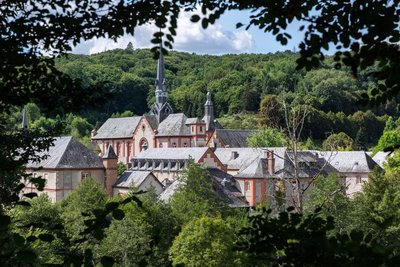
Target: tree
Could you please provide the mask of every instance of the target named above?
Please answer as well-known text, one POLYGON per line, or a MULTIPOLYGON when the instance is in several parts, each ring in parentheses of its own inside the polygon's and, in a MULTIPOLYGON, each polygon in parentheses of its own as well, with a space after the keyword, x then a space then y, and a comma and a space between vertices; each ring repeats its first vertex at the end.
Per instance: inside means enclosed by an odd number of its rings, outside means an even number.
POLYGON ((175 266, 181 265, 194 267, 199 266, 235 266, 234 263, 235 255, 233 250, 234 238, 233 232, 229 225, 220 218, 204 217, 194 219, 184 226, 182 230, 174 241, 172 246, 169 251, 171 260, 175 266))
POLYGON ((113 220, 110 226, 106 231, 106 238, 101 241, 96 251, 96 255, 100 256, 109 255, 113 255, 116 263, 125 266, 170 266, 170 262, 168 258, 168 250, 171 246, 174 239, 177 236, 179 228, 176 220, 167 204, 158 201, 157 196, 153 190, 139 196, 142 201, 141 207, 136 203, 130 203, 122 208, 126 216, 121 220, 113 220))
POLYGON ((283 132, 282 132, 275 128, 264 128, 264 129, 254 132, 248 139, 248 145, 252 147, 281 147, 285 145, 286 143, 286 138, 283 132))
POLYGON ((326 219, 330 216, 335 217, 335 231, 341 233, 351 230, 351 226, 348 219, 349 214, 351 214, 351 208, 352 206, 350 200, 346 195, 346 189, 340 179, 341 179, 337 174, 333 173, 326 176, 321 175, 316 180, 313 186, 308 193, 308 197, 305 203, 305 214, 310 214, 314 213, 316 209, 320 209, 321 216, 326 219))
POLYGON ((343 151, 349 151, 353 149, 353 140, 346 134, 342 132, 341 132, 337 134, 333 133, 323 142, 322 146, 324 150, 329 151, 338 151, 336 150, 343 151))
POLYGON ((400 147, 400 133, 396 130, 390 130, 392 131, 387 131, 383 133, 381 137, 380 137, 377 145, 374 149, 374 151, 375 153, 379 151, 392 151, 397 148, 400 147))
POLYGON ((71 240, 76 240, 80 238, 80 233, 85 230, 85 219, 93 218, 92 214, 94 210, 102 208, 106 203, 108 197, 106 192, 104 186, 99 184, 97 181, 92 178, 87 178, 82 181, 79 186, 66 197, 62 201, 61 205, 62 209, 62 218, 64 222, 67 234, 70 236, 71 240), (88 218, 85 218, 81 213, 92 215, 88 218))
POLYGON ((282 105, 278 99, 276 95, 265 95, 260 104, 259 117, 259 125, 263 127, 278 127, 281 120, 281 111, 282 105))
POLYGON ((178 181, 182 183, 172 197, 169 203, 173 213, 180 221, 182 225, 183 225, 196 218, 206 215, 212 214, 217 215, 226 213, 228 207, 219 197, 213 188, 213 183, 207 170, 192 161, 190 161, 183 175, 178 177, 178 181))
POLYGON ((360 231, 354 231, 349 234, 345 233, 339 233, 333 236, 330 235, 330 231, 334 229, 334 221, 333 217, 329 216, 325 219, 320 216, 318 212, 305 216, 297 213, 287 212, 282 212, 275 216, 271 216, 271 210, 264 209, 264 211, 249 217, 250 223, 250 227, 243 228, 240 236, 236 243, 239 250, 247 253, 251 266, 355 266, 378 266, 383 265, 394 266, 398 264, 398 260, 395 256, 391 255, 391 250, 385 248, 376 240, 360 231))
POLYGON ((373 174, 369 178, 369 182, 364 185, 362 194, 361 194, 355 199, 356 203, 356 207, 352 214, 350 214, 354 219, 353 227, 357 228, 370 233, 379 240, 380 244, 394 251, 394 255, 400 255, 400 251, 398 245, 400 241, 399 239, 400 227, 400 216, 398 211, 400 208, 400 184, 397 170, 393 170, 387 173, 384 173, 379 170, 375 170, 373 174))
POLYGON ((126 50, 131 51, 135 50, 134 49, 132 42, 129 42, 126 48, 126 50))
POLYGON ((12 210, 13 229, 16 233, 20 234, 26 238, 33 239, 32 247, 39 253, 38 264, 62 264, 62 258, 58 255, 57 251, 62 248, 63 243, 61 237, 61 230, 63 227, 63 222, 61 218, 61 210, 59 206, 52 203, 47 194, 43 194, 29 201, 31 207, 23 206, 18 206, 12 210))

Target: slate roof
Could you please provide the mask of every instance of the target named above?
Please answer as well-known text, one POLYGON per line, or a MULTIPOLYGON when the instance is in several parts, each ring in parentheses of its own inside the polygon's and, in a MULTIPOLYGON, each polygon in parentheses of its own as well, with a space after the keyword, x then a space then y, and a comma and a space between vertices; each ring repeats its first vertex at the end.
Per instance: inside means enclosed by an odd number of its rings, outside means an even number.
POLYGON ((135 187, 139 187, 145 180, 149 175, 151 175, 158 181, 153 174, 149 171, 125 171, 116 181, 114 186, 117 187, 128 187, 128 188, 133 186, 135 187))
POLYGON ((152 115, 145 114, 147 115, 143 115, 146 119, 150 125, 153 130, 157 130, 158 126, 158 122, 156 116, 152 115))
MULTIPOLYGON (((244 198, 240 191, 233 184, 234 181, 232 176, 224 172, 217 169, 208 169, 213 182, 213 188, 220 198, 225 201, 228 206, 233 207, 248 207, 248 204, 246 203, 244 198)), ((159 199, 165 202, 169 201, 173 195, 179 188, 183 183, 178 180, 176 180, 160 194, 159 199)))
POLYGON ((284 161, 283 159, 287 148, 281 147, 270 147, 268 148, 217 148, 214 153, 215 153, 222 163, 227 165, 229 169, 237 169, 237 170, 245 168, 250 164, 256 159, 264 156, 264 151, 270 150, 274 152, 275 156, 275 170, 278 170, 284 167, 284 161), (233 159, 232 156, 232 152, 237 152, 237 158, 233 159))
POLYGON ((192 157, 196 163, 204 155, 209 148, 207 147, 181 147, 179 148, 150 148, 146 150, 142 150, 137 156, 137 159, 155 159, 184 160, 192 157))
POLYGON ((216 129, 216 136, 222 141, 225 146, 234 147, 248 147, 247 142, 247 140, 252 133, 255 131, 251 130, 242 130, 222 129, 216 129))
POLYGON ((234 185, 235 181, 233 177, 227 173, 224 172, 218 169, 208 169, 210 175, 213 180, 213 188, 218 195, 227 203, 229 207, 249 207, 243 195, 238 188, 234 185))
POLYGON ((27 165, 27 168, 35 168, 39 167, 51 169, 75 169, 98 168, 104 169, 102 159, 79 142, 69 135, 65 137, 59 137, 55 139, 53 147, 52 145, 47 152, 42 152, 41 155, 49 155, 46 159, 38 163, 29 162, 27 165))
POLYGON ((167 202, 170 200, 173 195, 182 184, 179 180, 176 180, 171 184, 159 195, 159 199, 162 201, 167 202))
POLYGON ((103 159, 116 159, 118 158, 112 146, 111 147, 111 143, 107 148, 105 154, 103 155, 103 159))
POLYGON ((188 124, 192 124, 203 123, 205 122, 198 118, 187 118, 186 122, 184 123, 188 125, 188 124))
POLYGON ((181 136, 190 135, 190 130, 188 126, 186 124, 187 117, 182 113, 173 113, 175 114, 171 114, 161 122, 158 126, 158 132, 157 136, 181 136))
POLYGON ((97 130, 97 134, 91 139, 97 140, 96 139, 123 138, 131 138, 142 116, 133 116, 135 117, 114 118, 110 118, 97 130))
POLYGON ((243 170, 239 171, 239 173, 235 175, 235 177, 240 178, 266 178, 266 175, 268 175, 268 164, 266 159, 257 157, 259 158, 254 159, 251 163, 243 168, 243 170))
POLYGON ((385 151, 380 151, 376 153, 372 158, 381 168, 385 167, 383 165, 387 162, 387 158, 390 157, 392 157, 394 155, 393 151, 383 152, 385 151))
POLYGON ((363 151, 339 151, 335 152, 325 151, 321 151, 320 154, 322 156, 336 169, 340 172, 345 173, 353 172, 357 173, 368 173, 374 170, 375 166, 379 166, 372 158, 363 151))

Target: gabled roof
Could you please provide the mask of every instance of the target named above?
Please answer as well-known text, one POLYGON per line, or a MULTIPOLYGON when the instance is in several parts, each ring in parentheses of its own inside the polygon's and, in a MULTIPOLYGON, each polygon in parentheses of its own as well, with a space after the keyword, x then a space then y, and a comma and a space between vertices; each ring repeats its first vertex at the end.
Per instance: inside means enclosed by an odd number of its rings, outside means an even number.
POLYGON ((242 130, 222 129, 216 129, 215 132, 216 135, 225 146, 234 147, 248 147, 247 142, 247 140, 252 133, 255 131, 251 130, 242 130))
POLYGON ((175 114, 171 114, 161 122, 158 126, 158 131, 157 136, 177 136, 190 135, 189 127, 186 124, 187 117, 182 113, 173 113, 175 114))
POLYGON ((126 188, 133 187, 140 187, 140 186, 149 176, 153 176, 156 181, 158 181, 156 177, 149 171, 125 171, 117 180, 115 183, 114 187, 128 187, 126 188))
POLYGON ((131 138, 135 129, 140 121, 141 116, 135 116, 133 117, 115 118, 111 118, 106 121, 98 130, 96 135, 91 139, 98 139, 121 138, 131 138))
POLYGON ((210 148, 206 147, 183 147, 179 148, 151 148, 146 150, 142 150, 137 156, 137 159, 154 159, 185 160, 191 158, 193 158, 195 162, 198 162, 201 158, 206 152, 210 148))
POLYGON ((240 178, 265 178, 268 174, 268 164, 266 159, 262 158, 257 158, 251 162, 248 166, 246 166, 235 175, 235 177, 240 178))
POLYGON ((33 163, 31 162, 27 164, 27 168, 35 168, 39 167, 53 169, 76 169, 99 168, 104 168, 103 165, 102 159, 79 142, 70 136, 66 137, 59 137, 54 140, 54 145, 50 147, 48 151, 40 154, 49 156, 44 160, 39 163, 33 163))
POLYGON ((157 130, 158 126, 158 122, 156 116, 152 115, 144 114, 146 115, 143 115, 150 125, 153 130, 157 130))
POLYGON ((374 170, 375 166, 379 166, 372 158, 363 151, 333 151, 335 152, 327 151, 321 151, 320 154, 322 156, 337 170, 342 173, 368 173, 374 170))
POLYGON ((378 151, 372 158, 381 168, 385 167, 383 166, 387 161, 388 157, 393 157, 394 155, 393 151, 388 151, 386 152, 382 151, 378 151))

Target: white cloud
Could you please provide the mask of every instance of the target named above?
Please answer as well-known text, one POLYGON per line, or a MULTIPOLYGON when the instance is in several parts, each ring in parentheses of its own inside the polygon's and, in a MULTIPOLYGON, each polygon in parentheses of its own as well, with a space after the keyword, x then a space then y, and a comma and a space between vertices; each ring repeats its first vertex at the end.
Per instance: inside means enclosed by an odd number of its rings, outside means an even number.
MULTIPOLYGON (((221 24, 216 23, 203 30, 200 23, 192 23, 190 20, 192 13, 182 13, 178 20, 178 28, 176 37, 173 45, 175 50, 205 54, 243 53, 251 51, 254 47, 254 40, 252 34, 246 31, 230 31, 224 30, 221 24)), ((150 41, 154 32, 159 30, 153 25, 148 24, 136 28, 134 36, 130 35, 125 35, 116 41, 104 38, 94 39, 81 43, 73 49, 73 53, 88 54, 98 53, 107 50, 118 48, 125 48, 130 41, 135 48, 148 48, 154 46, 150 41)))

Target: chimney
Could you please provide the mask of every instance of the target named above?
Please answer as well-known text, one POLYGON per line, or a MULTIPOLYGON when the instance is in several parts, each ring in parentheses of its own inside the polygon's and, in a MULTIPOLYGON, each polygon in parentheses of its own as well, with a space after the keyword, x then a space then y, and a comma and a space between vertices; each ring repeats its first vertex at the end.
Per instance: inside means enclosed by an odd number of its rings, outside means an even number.
POLYGON ((231 151, 231 158, 229 159, 233 160, 237 158, 238 158, 239 155, 237 151, 231 151))
POLYGON ((264 151, 264 156, 265 154, 266 153, 268 165, 268 171, 271 176, 273 176, 275 172, 275 162, 274 153, 271 149, 271 151, 264 151))
POLYGON ((106 190, 109 196, 112 197, 113 195, 113 185, 115 184, 118 175, 117 170, 118 157, 116 155, 111 145, 109 145, 103 157, 103 163, 105 170, 105 180, 106 190))
POLYGON ((95 137, 97 134, 97 132, 94 128, 91 132, 91 138, 95 137))

